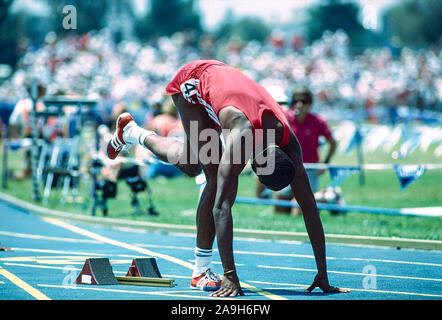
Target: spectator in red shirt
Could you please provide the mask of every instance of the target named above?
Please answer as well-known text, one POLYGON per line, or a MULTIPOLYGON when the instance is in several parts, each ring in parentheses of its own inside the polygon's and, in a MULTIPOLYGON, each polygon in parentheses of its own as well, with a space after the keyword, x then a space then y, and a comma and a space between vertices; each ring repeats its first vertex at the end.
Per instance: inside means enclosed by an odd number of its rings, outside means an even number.
POLYGON ((154 117, 148 124, 148 129, 153 131, 157 133, 158 135, 166 137, 169 136, 181 136, 185 133, 180 119, 178 113, 178 111, 173 103, 172 99, 168 95, 162 107, 162 112, 154 117))
MULTIPOLYGON (((316 114, 310 112, 313 102, 313 96, 309 89, 304 86, 299 86, 293 91, 291 103, 289 107, 285 112, 290 125, 300 143, 302 151, 304 163, 320 163, 319 145, 319 137, 323 136, 329 145, 328 152, 323 162, 328 164, 336 150, 336 142, 326 121, 316 114)), ((310 183, 313 193, 319 191, 319 176, 326 170, 311 169, 307 169, 307 173, 310 183)), ((276 193, 277 199, 290 200, 293 198, 290 186, 276 193)), ((296 207, 292 212, 290 207, 275 207, 275 212, 291 213, 295 215, 300 214, 296 207)))

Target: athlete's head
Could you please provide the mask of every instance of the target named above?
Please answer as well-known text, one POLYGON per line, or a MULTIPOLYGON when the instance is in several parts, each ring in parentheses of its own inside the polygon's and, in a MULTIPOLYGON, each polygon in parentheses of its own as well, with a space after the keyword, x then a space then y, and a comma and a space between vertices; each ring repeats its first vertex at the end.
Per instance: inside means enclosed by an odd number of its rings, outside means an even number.
POLYGON ((295 170, 293 162, 291 159, 282 149, 275 145, 269 145, 262 150, 261 152, 257 153, 252 161, 252 169, 257 175, 260 182, 270 189, 276 191, 283 189, 291 183, 295 174, 295 170))

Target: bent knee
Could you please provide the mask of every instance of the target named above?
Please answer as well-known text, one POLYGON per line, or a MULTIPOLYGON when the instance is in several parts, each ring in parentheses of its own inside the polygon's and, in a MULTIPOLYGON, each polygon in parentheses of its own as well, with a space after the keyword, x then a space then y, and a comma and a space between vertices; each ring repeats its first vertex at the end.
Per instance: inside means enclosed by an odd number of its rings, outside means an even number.
POLYGON ((199 164, 197 165, 186 165, 186 166, 181 168, 181 169, 184 173, 190 177, 195 177, 199 175, 201 173, 202 169, 200 165, 199 164))

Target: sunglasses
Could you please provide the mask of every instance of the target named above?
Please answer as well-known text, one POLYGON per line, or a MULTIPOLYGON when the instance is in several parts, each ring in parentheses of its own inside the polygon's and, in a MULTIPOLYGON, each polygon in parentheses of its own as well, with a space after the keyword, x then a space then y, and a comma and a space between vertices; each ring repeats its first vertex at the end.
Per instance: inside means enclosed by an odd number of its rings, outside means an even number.
POLYGON ((302 102, 304 104, 308 104, 310 102, 309 99, 296 98, 292 100, 292 104, 297 104, 295 103, 302 102))

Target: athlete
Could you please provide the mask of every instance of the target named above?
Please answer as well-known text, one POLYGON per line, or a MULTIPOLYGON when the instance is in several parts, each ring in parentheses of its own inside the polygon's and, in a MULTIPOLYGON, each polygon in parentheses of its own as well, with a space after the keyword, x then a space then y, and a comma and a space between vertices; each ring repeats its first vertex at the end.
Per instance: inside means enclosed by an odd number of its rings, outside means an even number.
POLYGON ((193 177, 203 171, 207 182, 199 200, 196 216, 197 235, 195 253, 195 267, 191 281, 191 287, 206 290, 213 290, 210 296, 221 297, 244 295, 240 284, 235 265, 233 250, 233 227, 231 210, 237 194, 239 175, 250 160, 253 169, 262 183, 272 190, 279 190, 289 185, 302 210, 306 227, 314 253, 318 271, 311 286, 305 290, 310 293, 314 288, 319 287, 325 292, 347 292, 347 290, 330 286, 327 275, 324 231, 311 187, 302 162, 302 152, 298 141, 293 133, 281 108, 265 89, 239 71, 221 62, 214 60, 198 60, 183 66, 166 87, 166 94, 171 95, 179 113, 186 135, 184 140, 162 137, 137 125, 130 114, 124 113, 117 119, 117 128, 112 139, 108 142, 107 154, 110 159, 115 159, 121 150, 128 145, 139 144, 149 149, 162 160, 174 164, 186 174, 193 177), (212 248, 215 236, 224 271, 222 279, 214 272, 211 264, 212 248))

